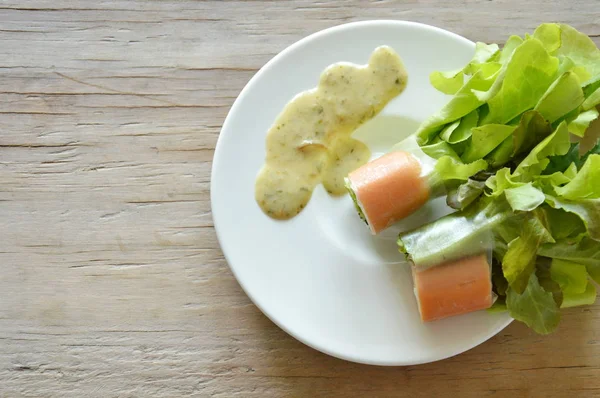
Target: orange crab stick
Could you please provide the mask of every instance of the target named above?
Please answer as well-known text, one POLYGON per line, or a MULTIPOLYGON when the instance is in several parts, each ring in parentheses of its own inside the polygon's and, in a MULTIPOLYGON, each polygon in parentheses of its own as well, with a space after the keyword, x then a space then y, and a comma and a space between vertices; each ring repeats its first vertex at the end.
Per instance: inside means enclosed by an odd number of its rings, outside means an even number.
POLYGON ((429 188, 425 178, 421 174, 421 165, 418 159, 408 152, 396 151, 384 155, 379 158, 364 165, 350 173, 347 178, 346 183, 359 211, 369 226, 374 235, 419 209, 429 199, 429 188))
POLYGON ((413 267, 414 288, 422 321, 427 322, 488 308, 493 304, 491 274, 490 267, 486 255, 482 254, 445 263, 419 272, 413 267))

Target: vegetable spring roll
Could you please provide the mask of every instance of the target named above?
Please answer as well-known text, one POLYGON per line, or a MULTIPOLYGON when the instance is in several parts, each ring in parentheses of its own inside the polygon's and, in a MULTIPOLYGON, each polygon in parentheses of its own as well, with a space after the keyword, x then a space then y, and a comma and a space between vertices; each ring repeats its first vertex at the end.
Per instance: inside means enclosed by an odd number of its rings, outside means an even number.
POLYGON ((402 151, 396 151, 384 155, 377 159, 362 166, 349 174, 346 180, 346 185, 357 207, 359 214, 369 226, 372 233, 376 234, 386 228, 415 211, 428 201, 430 192, 428 184, 421 172, 421 164, 417 158, 408 152, 402 151))
POLYGON ((415 295, 417 300, 422 321, 427 322, 441 319, 452 316, 489 308, 493 302, 491 274, 491 269, 486 255, 482 254, 441 264, 435 267, 420 271, 412 267, 415 295))

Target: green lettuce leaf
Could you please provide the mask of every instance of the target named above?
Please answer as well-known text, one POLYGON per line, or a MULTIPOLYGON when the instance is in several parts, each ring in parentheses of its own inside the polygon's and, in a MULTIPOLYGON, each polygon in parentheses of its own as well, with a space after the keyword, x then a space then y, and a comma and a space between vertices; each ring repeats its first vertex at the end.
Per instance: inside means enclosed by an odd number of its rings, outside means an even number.
POLYGON ((492 168, 497 168, 502 166, 511 161, 521 154, 529 151, 546 137, 552 133, 552 126, 539 112, 532 110, 522 114, 519 122, 511 136, 508 137, 487 156, 485 158, 492 168))
POLYGON ((557 259, 553 259, 551 265, 550 271, 552 279, 558 283, 564 294, 576 294, 585 292, 588 282, 588 274, 585 266, 574 262, 557 259))
POLYGON ((581 293, 564 293, 561 308, 567 308, 584 305, 590 305, 594 303, 596 299, 597 295, 596 287, 592 283, 588 281, 585 291, 581 293))
POLYGON ((491 152, 515 131, 515 126, 511 126, 500 124, 489 124, 474 128, 471 131, 472 134, 470 143, 467 147, 461 157, 464 162, 473 162, 484 157, 491 152))
POLYGON ((595 74, 597 75, 593 76, 582 84, 582 87, 584 87, 584 93, 587 98, 592 92, 593 92, 597 89, 600 88, 600 74, 595 74))
POLYGON ((477 42, 476 45, 474 56, 471 62, 463 69, 466 74, 472 75, 479 70, 479 65, 489 62, 494 61, 499 52, 499 48, 497 44, 488 44, 481 42, 477 42))
POLYGON ((522 294, 520 294, 511 288, 507 292, 506 305, 510 315, 515 319, 522 321, 538 333, 543 334, 548 334, 554 331, 560 322, 560 313, 559 308, 555 301, 552 293, 545 291, 539 283, 535 273, 532 273, 522 294))
POLYGON ((456 160, 460 162, 460 157, 456 153, 450 144, 444 141, 440 141, 440 142, 433 144, 422 146, 421 149, 425 154, 435 159, 439 159, 443 157, 449 157, 456 160))
POLYGON ((442 139, 450 144, 457 144, 462 142, 468 139, 471 135, 471 129, 476 127, 479 117, 478 111, 474 109, 474 111, 468 114, 458 121, 453 123, 443 130, 440 136, 442 139))
POLYGON ((470 177, 487 168, 487 162, 482 159, 466 164, 456 160, 450 156, 444 156, 439 158, 435 166, 435 175, 439 178, 445 181, 448 180, 456 180, 465 181, 470 177))
POLYGON ((488 90, 493 83, 500 68, 500 64, 484 64, 492 66, 480 68, 463 86, 439 112, 431 116, 421 124, 416 133, 417 141, 420 145, 427 145, 440 131, 444 125, 451 123, 465 116, 481 106, 484 102, 478 99, 473 92, 473 90, 488 90))
POLYGON ((490 177, 486 182, 486 186, 492 191, 487 196, 494 197, 499 197, 507 189, 523 186, 525 183, 514 181, 509 168, 503 168, 498 170, 495 175, 490 177))
POLYGON ((583 110, 591 110, 596 106, 600 104, 600 74, 598 74, 582 84, 583 88, 584 95, 586 99, 582 105, 583 110))
POLYGON ((501 51, 498 62, 502 64, 506 64, 510 59, 516 48, 520 46, 523 42, 523 40, 520 36, 513 35, 509 37, 509 38, 501 51))
POLYGON ((593 108, 581 113, 574 119, 568 123, 568 131, 580 137, 584 136, 586 131, 591 123, 598 118, 599 112, 594 108, 593 108))
POLYGON ((449 207, 460 210, 465 208, 479 197, 483 193, 485 186, 485 181, 479 181, 472 179, 468 179, 466 182, 453 189, 448 192, 446 202, 449 207))
POLYGON ((489 113, 481 124, 506 123, 527 110, 533 108, 554 81, 559 62, 557 58, 550 55, 539 40, 533 38, 522 42, 515 50, 507 64, 505 73, 501 88, 488 100, 489 113))
POLYGON ((486 310, 489 313, 493 313, 491 314, 506 312, 507 308, 505 300, 502 298, 503 299, 498 299, 493 303, 491 307, 486 310))
POLYGON ((545 213, 545 217, 548 221, 548 227, 550 228, 550 232, 552 236, 556 241, 571 238, 575 238, 580 235, 586 233, 586 228, 580 217, 575 214, 559 209, 555 209, 551 207, 545 206, 541 209, 545 213))
POLYGON ((445 94, 451 95, 456 93, 463 86, 464 78, 464 74, 462 69, 446 72, 435 71, 431 73, 429 77, 431 85, 439 91, 445 94))
POLYGON ((540 175, 549 164, 549 157, 563 155, 567 153, 571 147, 566 123, 562 122, 553 133, 540 142, 518 165, 513 175, 517 180, 526 181, 532 181, 534 177, 540 175))
POLYGON ((599 104, 600 104, 600 88, 598 88, 588 96, 587 97, 583 103, 581 107, 585 110, 589 110, 595 107, 599 104))
POLYGON ((449 95, 456 94, 463 85, 465 75, 472 75, 480 69, 480 65, 489 61, 499 52, 498 46, 495 44, 486 44, 481 42, 477 42, 474 57, 464 68, 447 72, 442 72, 436 71, 430 74, 430 82, 437 90, 449 95))
POLYGON ((589 274, 595 282, 600 283, 600 242, 586 237, 579 240, 573 240, 567 239, 554 243, 541 245, 538 250, 538 254, 545 257, 570 261, 585 265, 589 274))
POLYGON ((577 76, 571 72, 566 72, 556 80, 552 84, 540 99, 534 109, 540 113, 545 119, 552 123, 571 111, 579 107, 584 101, 584 94, 577 76))
POLYGON ((533 186, 531 182, 518 187, 506 189, 504 192, 507 200, 512 209, 516 211, 531 211, 536 208, 544 202, 546 198, 543 192, 533 186))
POLYGON ((513 157, 522 153, 527 152, 540 143, 545 138, 551 134, 553 130, 551 126, 539 112, 535 111, 526 111, 521 117, 521 119, 513 135, 513 151, 511 155, 513 157))
POLYGON ((566 170, 570 165, 579 161, 579 143, 571 143, 569 150, 565 154, 558 156, 552 156, 548 157, 549 161, 547 167, 543 170, 543 174, 548 175, 558 172, 562 172, 566 170))
POLYGON ((600 51, 589 37, 566 24, 547 23, 539 26, 534 33, 534 37, 542 42, 548 51, 553 55, 560 55, 568 57, 574 61, 574 63, 586 69, 590 75, 595 75, 600 74, 600 51))
POLYGON ((587 199, 574 202, 563 200, 547 195, 546 198, 546 202, 556 209, 560 209, 573 214, 580 218, 584 225, 589 236, 593 239, 600 241, 600 199, 587 199))
POLYGON ((535 182, 535 186, 540 189, 548 195, 556 195, 555 190, 556 187, 561 186, 571 181, 576 174, 578 172, 574 163, 569 166, 565 172, 556 172, 550 175, 543 175, 536 177, 535 182))
POLYGON ((584 68, 583 71, 579 71, 574 61, 568 57, 560 55, 556 57, 559 59, 559 66, 557 72, 557 76, 561 76, 568 72, 572 72, 578 77, 580 81, 585 81, 589 79, 589 74, 584 68), (583 77, 579 78, 579 73, 583 73, 583 77), (577 69, 577 72, 574 71, 577 69))
POLYGON ((510 286, 513 290, 519 294, 523 292, 527 285, 531 275, 535 269, 536 261, 536 252, 541 244, 554 242, 554 240, 549 232, 537 216, 532 215, 526 218, 525 222, 521 227, 521 231, 518 237, 508 243, 508 250, 502 260, 502 267, 504 275, 510 286))
POLYGON ((484 158, 488 163, 491 168, 496 169, 503 166, 507 163, 511 161, 513 157, 514 148, 513 139, 512 137, 508 137, 501 143, 491 152, 484 158))
MULTIPOLYGON (((576 142, 571 144, 569 150, 563 155, 549 157, 549 165, 544 169, 543 174, 551 174, 558 171, 565 172, 570 166, 575 165, 575 171, 583 166, 591 155, 600 154, 600 141, 586 153, 582 156, 579 155, 580 151, 579 143, 576 142)), ((568 179, 574 178, 574 175, 568 179)))
POLYGON ((600 74, 600 51, 593 41, 588 36, 565 24, 558 24, 561 32, 560 37, 561 45, 556 51, 556 55, 562 55, 567 56, 572 59, 575 63, 587 69, 591 76, 600 74))
POLYGON ((551 23, 546 23, 539 26, 534 32, 533 37, 540 40, 550 54, 555 54, 557 50, 561 47, 561 29, 559 24, 551 23))
POLYGON ((575 177, 567 184, 562 187, 556 187, 555 189, 557 194, 563 199, 572 200, 591 199, 600 198, 600 155, 596 154, 592 154, 587 159, 585 163, 575 177))
POLYGON ((563 292, 560 286, 551 276, 551 260, 546 258, 538 257, 535 274, 536 274, 539 283, 546 292, 552 293, 555 302, 559 308, 562 304, 564 296, 563 292))

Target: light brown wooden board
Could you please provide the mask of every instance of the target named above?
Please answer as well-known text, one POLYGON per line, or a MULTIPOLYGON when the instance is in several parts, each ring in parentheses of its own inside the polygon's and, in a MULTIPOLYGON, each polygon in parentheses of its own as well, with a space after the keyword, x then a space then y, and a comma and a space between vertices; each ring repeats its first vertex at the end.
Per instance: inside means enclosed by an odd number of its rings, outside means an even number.
POLYGON ((422 366, 383 368, 352 364, 323 355, 299 343, 272 324, 253 306, 233 277, 218 246, 211 218, 209 195, 211 162, 220 127, 236 96, 258 68, 286 46, 315 31, 349 21, 372 19, 404 19, 436 25, 475 40, 501 43, 511 33, 523 34, 545 20, 570 23, 600 43, 600 5, 597 0, 559 1, 337 1, 333 2, 285 1, 20 1, 9 0, 0 2, 0 334, 0 397, 201 397, 498 396, 598 396, 600 389, 599 306, 567 310, 558 333, 541 338, 517 322, 483 345, 455 358, 422 366))

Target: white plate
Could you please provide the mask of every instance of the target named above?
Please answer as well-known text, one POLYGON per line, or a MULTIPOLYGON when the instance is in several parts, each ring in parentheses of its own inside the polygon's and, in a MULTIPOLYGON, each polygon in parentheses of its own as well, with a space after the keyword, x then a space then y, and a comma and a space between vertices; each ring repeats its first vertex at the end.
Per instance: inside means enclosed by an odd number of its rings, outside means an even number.
MULTIPOLYGON (((236 100, 223 126, 214 155, 211 186, 211 198, 214 223, 222 249, 235 276, 253 302, 275 323, 297 339, 322 352, 355 362, 383 365, 407 365, 435 361, 466 351, 493 336, 510 323, 511 319, 505 314, 492 314, 482 311, 427 324, 421 323, 413 292, 410 270, 397 251, 395 240, 399 227, 374 239, 355 213, 350 197, 332 198, 319 185, 305 211, 290 221, 275 221, 264 215, 254 200, 255 178, 265 158, 265 135, 279 112, 298 93, 316 86, 320 73, 330 64, 342 61, 365 64, 373 50, 380 45, 389 45, 399 53, 408 71, 409 83, 405 92, 391 102, 377 118, 365 125, 355 134, 366 140, 376 156, 414 130, 419 122, 439 109, 449 99, 429 86, 428 75, 435 70, 451 70, 461 67, 473 56, 474 42, 432 26, 400 21, 369 21, 342 25, 316 33, 290 46, 267 63, 250 81, 236 100)), ((442 200, 406 220, 405 227, 448 212, 442 200)))

